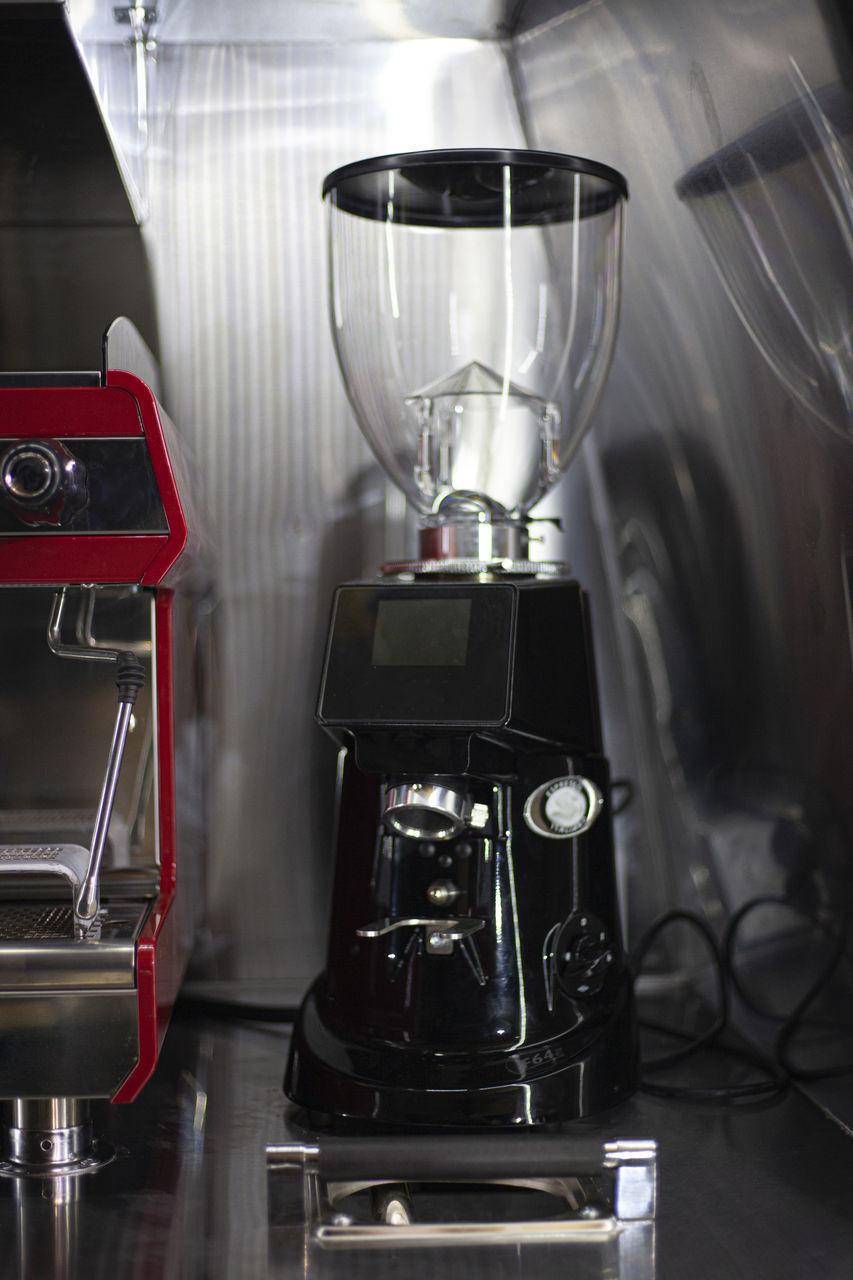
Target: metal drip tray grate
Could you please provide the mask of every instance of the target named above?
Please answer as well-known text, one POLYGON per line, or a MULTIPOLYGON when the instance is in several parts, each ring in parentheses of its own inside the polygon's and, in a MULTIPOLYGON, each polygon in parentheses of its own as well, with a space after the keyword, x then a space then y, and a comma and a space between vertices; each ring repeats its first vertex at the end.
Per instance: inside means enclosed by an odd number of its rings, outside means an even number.
POLYGON ((74 917, 71 905, 0 903, 0 941, 32 941, 74 938, 74 917))
POLYGON ((7 993, 45 992, 130 989, 135 985, 135 944, 151 907, 150 900, 111 901, 105 907, 94 930, 82 938, 75 930, 71 902, 33 898, 0 898, 0 1003, 7 993))

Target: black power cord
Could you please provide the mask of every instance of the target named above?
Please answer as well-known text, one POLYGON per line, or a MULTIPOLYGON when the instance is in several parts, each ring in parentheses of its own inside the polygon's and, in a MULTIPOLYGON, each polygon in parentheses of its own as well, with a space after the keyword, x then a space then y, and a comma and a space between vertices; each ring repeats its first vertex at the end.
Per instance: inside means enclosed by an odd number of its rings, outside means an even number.
MULTIPOLYGON (((664 928, 679 921, 690 925, 701 935, 711 955, 717 993, 716 1013, 707 1029, 695 1034, 648 1019, 641 1019, 642 1028, 687 1042, 681 1048, 642 1062, 644 1076, 673 1066, 705 1050, 735 1058, 758 1069, 766 1078, 748 1083, 707 1088, 659 1083, 643 1078, 642 1089, 657 1096, 699 1100, 739 1100, 771 1095, 785 1089, 789 1082, 814 1082, 853 1073, 853 1060, 813 1068, 797 1067, 791 1059, 791 1042, 806 1026, 806 1013, 831 982, 847 953, 853 919, 853 903, 846 907, 837 931, 832 931, 804 913, 806 920, 820 928, 829 942, 828 953, 816 976, 788 1014, 773 1014, 758 1004, 744 983, 734 959, 735 939, 744 920, 759 907, 774 906, 796 911, 792 903, 782 898, 765 895, 748 900, 731 917, 720 944, 703 918, 686 911, 672 911, 657 919, 642 937, 633 954, 632 965, 636 979, 653 942, 664 928), (724 1038, 729 1026, 729 985, 751 1013, 780 1023, 771 1054, 724 1038)), ((831 1024, 842 1031, 842 1024, 831 1024)))
MULTIPOLYGON (((719 943, 705 920, 687 911, 671 911, 654 922, 634 950, 632 962, 636 978, 651 945, 663 928, 680 921, 689 924, 700 933, 711 955, 717 990, 717 1013, 708 1029, 694 1036, 659 1023, 641 1022, 648 1029, 686 1041, 681 1049, 643 1063, 643 1073, 653 1073, 678 1063, 703 1050, 724 1054, 755 1066, 766 1078, 755 1082, 712 1089, 665 1085, 644 1079, 642 1088, 660 1096, 702 1099, 736 1099, 770 1095, 785 1088, 788 1082, 814 1082, 853 1073, 853 1061, 839 1062, 816 1068, 797 1067, 792 1058, 792 1042, 808 1025, 806 1015, 831 982, 847 955, 853 924, 853 894, 847 894, 836 928, 830 928, 812 913, 800 909, 790 899, 769 895, 759 895, 743 903, 732 915, 719 943), (760 907, 776 907, 794 912, 822 933, 828 944, 827 955, 814 978, 789 1012, 781 1015, 769 1012, 757 1002, 744 981, 735 960, 735 945, 742 923, 760 907), (724 1037, 729 1021, 729 987, 752 1014, 780 1023, 770 1054, 724 1037)), ((824 815, 818 829, 825 837, 831 830, 838 833, 845 855, 853 851, 853 810, 839 808, 825 801, 824 815)), ((836 1032, 853 1029, 834 1022, 822 1026, 836 1032)))
POLYGON ((695 1034, 645 1017, 640 1019, 640 1028, 686 1042, 680 1047, 664 1054, 642 1060, 641 1090, 663 1098, 702 1101, 741 1101, 767 1097, 785 1091, 790 1075, 782 1065, 759 1050, 723 1038, 729 1027, 729 1006, 727 970, 719 944, 708 923, 695 913, 676 909, 658 918, 643 935, 632 953, 631 966, 636 980, 651 946, 663 930, 676 923, 687 924, 700 934, 711 956, 716 989, 716 1010, 709 1026, 695 1034), (662 1083, 649 1080, 648 1075, 673 1067, 704 1051, 720 1054, 749 1065, 759 1072, 762 1078, 744 1083, 705 1087, 662 1083))
MULTIPOLYGON (((672 910, 656 920, 642 937, 631 957, 631 965, 636 979, 648 952, 659 934, 667 927, 677 922, 688 923, 701 934, 711 953, 716 981, 717 993, 717 1013, 711 1025, 705 1030, 689 1038, 689 1043, 680 1049, 643 1062, 644 1071, 655 1071, 674 1065, 714 1042, 725 1029, 728 1021, 728 1000, 725 980, 716 940, 709 926, 698 915, 682 910, 672 910)), ((641 1024, 658 1033, 681 1038, 680 1030, 644 1019, 641 1024)))
MULTIPOLYGON (((729 921, 722 943, 723 962, 731 984, 746 1007, 757 1016, 780 1023, 774 1044, 774 1058, 793 1080, 806 1082, 837 1077, 853 1072, 853 1060, 815 1068, 796 1067, 791 1058, 791 1041, 806 1025, 805 1014, 828 986, 846 956, 853 917, 853 904, 847 904, 838 929, 835 933, 809 915, 801 912, 787 899, 771 896, 761 896, 744 903, 729 921), (734 948, 737 934, 744 920, 755 910, 767 906, 775 906, 796 912, 822 931, 830 944, 828 953, 817 974, 789 1013, 782 1015, 769 1011, 757 1003, 745 985, 734 962, 734 948)), ((833 1024, 834 1029, 843 1031, 841 1024, 833 1024)))

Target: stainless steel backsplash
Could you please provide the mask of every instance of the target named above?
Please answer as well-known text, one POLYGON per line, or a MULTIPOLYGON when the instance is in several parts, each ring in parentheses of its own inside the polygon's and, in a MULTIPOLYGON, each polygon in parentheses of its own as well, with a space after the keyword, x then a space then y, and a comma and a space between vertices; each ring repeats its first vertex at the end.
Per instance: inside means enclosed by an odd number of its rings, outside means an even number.
MULTIPOLYGON (((697 907, 719 925, 754 894, 777 894, 806 909, 837 906, 850 893, 850 777, 853 764, 850 563, 853 546, 853 350, 850 337, 853 150, 850 145, 849 49, 834 42, 825 7, 782 0, 762 6, 613 2, 576 7, 517 39, 510 55, 530 145, 594 155, 626 173, 630 185, 621 326, 614 365, 586 452, 587 480, 573 475, 563 495, 586 529, 597 528, 600 539, 577 539, 600 555, 598 609, 609 637, 602 653, 608 730, 638 786, 633 815, 622 826, 634 932, 667 904, 697 907)), ((755 949, 803 923, 789 912, 768 910, 749 919, 742 935, 755 949)))
POLYGON ((334 776, 334 751, 312 719, 332 589, 337 581, 375 572, 383 559, 403 551, 404 520, 354 421, 336 365, 326 309, 327 277, 321 179, 337 165, 366 156, 439 145, 518 143, 521 137, 501 48, 464 39, 280 46, 179 45, 160 51, 147 236, 157 291, 167 403, 192 442, 204 483, 218 557, 219 743, 214 805, 210 917, 213 955, 209 971, 297 995, 322 966, 326 924, 334 776))
MULTIPOLYGON (((462 38, 417 38, 411 23, 370 40, 372 17, 310 39, 313 5, 293 5, 293 39, 281 30, 282 7, 267 43, 222 42, 224 4, 206 29, 203 7, 176 4, 149 59, 149 120, 140 126, 129 50, 107 34, 107 8, 86 52, 109 113, 127 141, 157 302, 165 402, 194 450, 214 545, 217 586, 216 744, 206 972, 295 999, 323 962, 334 776, 333 752, 312 718, 331 587, 401 553, 412 526, 359 434, 338 374, 328 327, 322 177, 337 165, 366 156, 429 147, 526 145, 589 156, 624 171, 629 183, 621 329, 609 382, 585 448, 545 510, 563 517, 564 536, 547 531, 544 554, 567 557, 592 596, 608 750, 617 776, 632 779, 635 798, 617 825, 620 871, 632 935, 672 903, 697 907, 719 925, 753 893, 778 894, 804 907, 827 906, 849 893, 853 578, 853 424, 851 420, 851 114, 841 6, 796 0, 720 4, 623 0, 571 5, 543 0, 523 6, 484 5, 462 38)), ((4 269, 2 368, 77 362, 84 332, 93 352, 112 311, 140 309, 153 341, 139 233, 122 210, 118 227, 17 226, 9 206, 0 229, 4 269), (68 290, 85 280, 85 308, 68 290)), ((783 938, 791 923, 772 913, 753 920, 744 937, 757 952, 783 938)), ((677 970, 684 958, 676 946, 660 963, 677 970)), ((441 30, 454 30, 450 6, 440 6, 441 30)))

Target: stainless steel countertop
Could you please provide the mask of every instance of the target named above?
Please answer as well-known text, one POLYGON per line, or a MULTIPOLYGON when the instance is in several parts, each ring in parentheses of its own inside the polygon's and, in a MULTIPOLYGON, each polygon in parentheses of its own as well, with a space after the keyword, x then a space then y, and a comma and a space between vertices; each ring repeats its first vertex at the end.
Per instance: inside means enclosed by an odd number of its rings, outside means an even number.
MULTIPOLYGON (((390 1250, 330 1255, 307 1248, 299 1220, 300 1178, 292 1173, 270 1175, 293 1180, 294 1220, 269 1222, 265 1148, 298 1132, 280 1089, 287 1048, 287 1029, 185 1018, 172 1023, 157 1073, 136 1104, 107 1110, 105 1137, 120 1148, 116 1160, 99 1172, 53 1183, 0 1179, 0 1275, 44 1279, 74 1276, 190 1280, 252 1278, 442 1276, 475 1278, 616 1275, 611 1258, 569 1254, 570 1245, 390 1250)), ((807 1280, 849 1277, 853 1251, 853 1145, 850 1136, 803 1097, 793 1093, 771 1103, 738 1107, 666 1101, 641 1094, 603 1124, 574 1127, 588 1136, 654 1138, 659 1142, 659 1180, 655 1275, 658 1280, 807 1280)))

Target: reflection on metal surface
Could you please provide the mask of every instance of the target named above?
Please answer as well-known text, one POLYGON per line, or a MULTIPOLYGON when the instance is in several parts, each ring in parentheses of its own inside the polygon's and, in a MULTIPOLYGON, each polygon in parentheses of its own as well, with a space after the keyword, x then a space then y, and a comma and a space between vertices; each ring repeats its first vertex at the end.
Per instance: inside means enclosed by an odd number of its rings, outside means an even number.
POLYGON ((853 262, 853 155, 849 143, 853 124, 853 96, 840 82, 816 92, 791 56, 791 79, 796 96, 793 101, 684 175, 675 188, 696 217, 729 298, 760 353, 786 388, 823 424, 849 441, 853 436, 853 343, 847 282, 853 262))
POLYGON ((82 1180, 74 1176, 60 1175, 55 1177, 28 1181, 16 1179, 13 1184, 16 1225, 18 1280, 37 1280, 49 1276, 54 1280, 72 1280, 77 1273, 77 1259, 81 1242, 79 1224, 82 1180))
MULTIPOLYGON (((565 147, 568 120, 575 150, 591 148, 629 177, 632 202, 619 346, 586 461, 587 477, 568 481, 561 506, 576 572, 591 586, 604 692, 605 735, 616 772, 637 779, 634 805, 617 824, 633 937, 673 902, 698 908, 720 928, 743 901, 768 890, 834 917, 838 902, 849 901, 850 849, 838 830, 838 814, 848 809, 853 705, 848 622, 849 594, 839 570, 853 547, 849 300, 851 230, 849 53, 829 15, 838 7, 797 0, 719 8, 685 0, 676 18, 652 0, 614 0, 606 5, 573 7, 519 38, 512 51, 520 108, 531 146, 565 147), (801 822, 786 816, 785 794, 803 809, 801 822), (745 340, 733 299, 756 341, 745 340)), ((660 949, 654 960, 661 973, 683 974, 695 960, 688 951, 660 949)))
MULTIPOLYGON (((280 1077, 288 1040, 285 1029, 181 1019, 172 1023, 156 1075, 134 1104, 112 1110, 108 1137, 120 1150, 117 1159, 96 1174, 45 1187, 49 1180, 0 1180, 0 1228, 5 1272, 19 1280, 64 1280, 66 1276, 203 1278, 208 1280, 366 1280, 437 1277, 448 1280, 620 1280, 634 1227, 622 1231, 619 1243, 541 1244, 338 1250, 308 1244, 303 1226, 301 1174, 267 1171, 263 1148, 299 1142, 298 1117, 281 1115, 280 1077), (53 1239, 72 1196, 81 1229, 63 1235, 67 1273, 54 1264, 53 1239), (17 1215, 25 1198, 26 1223, 17 1215)), ((843 1190, 850 1168, 850 1138, 816 1108, 793 1092, 770 1106, 722 1114, 719 1108, 674 1106, 640 1095, 597 1131, 605 1140, 618 1132, 655 1133, 659 1141, 661 1192, 654 1228, 659 1275, 714 1280, 730 1275, 733 1256, 751 1280, 814 1280, 815 1275, 838 1277, 853 1248, 853 1223, 843 1190)), ((637 1224, 638 1248, 650 1249, 648 1228, 637 1224)), ((517 1210, 524 1201, 524 1188, 506 1189, 517 1210)), ((358 1203, 366 1218, 373 1213, 366 1190, 358 1203)))
MULTIPOLYGON (((198 44, 198 33, 215 18, 209 5, 192 20, 193 43, 171 43, 164 29, 179 13, 161 8, 159 77, 162 96, 153 105, 149 242, 160 291, 165 376, 174 417, 194 431, 211 523, 219 532, 218 608, 221 672, 216 694, 222 752, 218 763, 210 886, 216 977, 267 983, 295 1003, 323 961, 334 784, 334 753, 311 724, 328 602, 333 584, 403 554, 400 505, 387 500, 383 480, 353 424, 328 337, 324 232, 317 201, 323 174, 353 156, 440 145, 514 145, 522 142, 500 47, 465 40, 359 41, 347 46, 337 38, 352 22, 371 27, 366 9, 312 3, 287 7, 286 42, 278 47, 241 43, 259 12, 241 14, 239 44, 198 44), (334 18, 335 44, 297 44, 301 18, 318 23, 334 18), (240 894, 233 892, 234 848, 241 851, 240 894), (277 710, 259 718, 257 705, 277 710)), ((427 30, 451 14, 448 6, 406 5, 406 14, 430 12, 427 30)), ((282 24, 284 10, 273 4, 260 41, 282 24)), ((452 15, 454 31, 475 21, 457 5, 452 15)), ((223 5, 214 21, 235 20, 223 5)))
MULTIPOLYGON (((54 990, 4 991, 0 1003, 0 1028, 4 1050, 0 1056, 0 1097, 18 1097, 26 1090, 38 1096, 112 1097, 138 1060, 138 1009, 135 989, 111 989, 65 990, 58 981, 54 990)), ((42 952, 53 944, 41 943, 42 952)))

